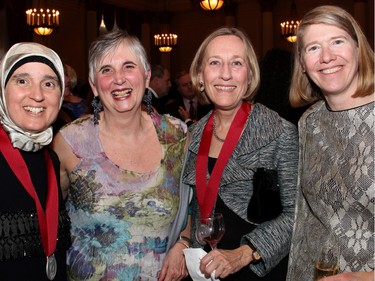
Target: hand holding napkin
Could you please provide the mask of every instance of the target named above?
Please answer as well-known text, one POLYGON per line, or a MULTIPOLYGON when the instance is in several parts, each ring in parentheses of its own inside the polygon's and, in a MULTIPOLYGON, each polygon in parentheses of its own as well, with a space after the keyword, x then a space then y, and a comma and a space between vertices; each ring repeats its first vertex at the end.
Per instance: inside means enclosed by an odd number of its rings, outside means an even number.
POLYGON ((215 271, 211 273, 211 278, 206 278, 199 268, 201 259, 207 254, 203 249, 199 248, 188 248, 183 250, 185 256, 186 264, 190 276, 193 280, 194 281, 218 281, 220 280, 215 278, 215 271))

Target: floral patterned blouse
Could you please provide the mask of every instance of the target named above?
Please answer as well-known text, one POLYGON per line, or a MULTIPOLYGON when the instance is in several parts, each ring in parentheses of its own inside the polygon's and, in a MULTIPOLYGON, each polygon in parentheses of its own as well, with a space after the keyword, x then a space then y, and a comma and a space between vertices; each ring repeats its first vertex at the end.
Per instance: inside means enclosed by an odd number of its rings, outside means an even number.
POLYGON ((69 175, 70 187, 67 205, 72 224, 72 245, 68 252, 67 262, 68 266, 68 273, 70 280, 157 280, 165 256, 169 233, 179 207, 179 178, 182 167, 186 137, 184 123, 168 115, 151 114, 163 152, 163 157, 159 167, 152 171, 145 173, 140 173, 122 169, 111 161, 106 155, 100 142, 98 129, 90 118, 78 119, 61 130, 62 135, 80 161, 69 175))

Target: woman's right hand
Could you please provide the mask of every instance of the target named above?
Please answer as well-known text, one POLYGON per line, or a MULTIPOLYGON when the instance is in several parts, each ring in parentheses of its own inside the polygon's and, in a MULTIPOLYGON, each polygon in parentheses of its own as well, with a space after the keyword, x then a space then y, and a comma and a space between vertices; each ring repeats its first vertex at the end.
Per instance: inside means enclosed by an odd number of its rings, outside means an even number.
POLYGON ((165 257, 158 281, 178 281, 188 276, 188 272, 186 267, 185 258, 182 250, 186 248, 182 243, 176 243, 169 251, 166 257, 165 257))
POLYGON ((216 249, 210 252, 202 258, 201 262, 200 267, 201 272, 206 276, 210 276, 215 270, 215 278, 224 278, 231 274, 237 272, 249 264, 252 260, 252 251, 250 247, 246 245, 243 245, 238 248, 231 250, 226 250, 216 249))

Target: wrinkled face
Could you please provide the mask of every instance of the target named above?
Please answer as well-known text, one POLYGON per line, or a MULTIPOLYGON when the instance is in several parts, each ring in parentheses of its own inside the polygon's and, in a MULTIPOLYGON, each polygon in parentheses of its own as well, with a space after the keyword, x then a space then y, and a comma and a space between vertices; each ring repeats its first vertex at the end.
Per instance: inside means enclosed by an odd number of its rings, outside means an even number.
POLYGON ((246 92, 249 84, 249 74, 250 70, 247 61, 244 44, 241 39, 233 35, 223 35, 215 38, 208 44, 202 66, 202 70, 198 75, 198 81, 202 81, 207 95, 216 108, 229 109, 235 108, 241 105, 242 99, 246 92))
POLYGON ((61 96, 60 84, 57 76, 50 67, 43 63, 33 62, 29 62, 19 67, 11 76, 6 86, 5 91, 6 106, 10 117, 15 124, 23 130, 32 133, 37 133, 45 130, 54 122, 58 114, 61 96))
POLYGON ((99 96, 103 105, 105 111, 121 113, 139 109, 142 101, 146 86, 148 86, 150 73, 146 74, 143 66, 138 57, 134 54, 126 43, 122 43, 115 50, 102 58, 102 60, 97 64, 97 68, 95 71, 94 84, 90 83, 95 96, 99 96))
POLYGON ((186 73, 178 79, 178 90, 182 97, 189 99, 191 99, 195 97, 195 93, 192 85, 192 81, 189 74, 187 73, 186 73))
POLYGON ((311 79, 322 91, 325 96, 344 95, 349 97, 354 94, 357 88, 358 78, 358 48, 356 43, 347 32, 335 26, 324 24, 315 24, 306 28, 304 39, 304 45, 302 51, 303 68, 311 79))

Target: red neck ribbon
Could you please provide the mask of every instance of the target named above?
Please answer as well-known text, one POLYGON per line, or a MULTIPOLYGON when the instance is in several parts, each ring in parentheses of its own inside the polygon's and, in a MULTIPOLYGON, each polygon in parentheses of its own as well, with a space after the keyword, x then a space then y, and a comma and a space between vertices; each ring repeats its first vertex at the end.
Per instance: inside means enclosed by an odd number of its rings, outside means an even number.
POLYGON ((48 177, 48 191, 46 203, 46 210, 44 211, 34 187, 28 168, 18 149, 13 147, 4 129, 0 125, 0 150, 14 173, 30 196, 34 199, 37 211, 39 227, 44 251, 47 257, 51 255, 55 252, 56 248, 58 228, 58 186, 52 160, 47 150, 45 150, 45 155, 48 177))
POLYGON ((196 188, 201 218, 210 217, 212 211, 217 197, 221 178, 225 167, 233 151, 236 146, 241 135, 252 106, 246 102, 243 102, 241 106, 237 112, 228 132, 228 133, 209 180, 207 181, 206 177, 208 165, 208 157, 213 131, 213 125, 214 111, 211 115, 203 131, 203 132, 197 157, 196 170, 196 188))

